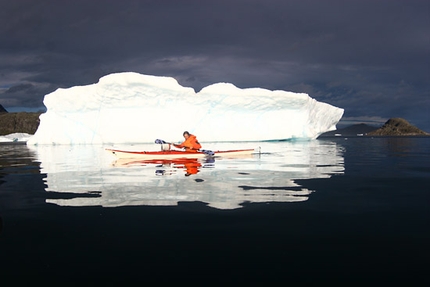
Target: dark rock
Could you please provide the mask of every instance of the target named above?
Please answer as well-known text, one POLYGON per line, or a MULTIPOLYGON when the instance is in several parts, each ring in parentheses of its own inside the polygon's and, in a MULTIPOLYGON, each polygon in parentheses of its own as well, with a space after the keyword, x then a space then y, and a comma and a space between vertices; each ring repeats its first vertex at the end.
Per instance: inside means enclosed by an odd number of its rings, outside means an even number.
POLYGON ((6 135, 14 133, 23 133, 34 134, 38 127, 40 122, 39 117, 41 113, 28 112, 24 112, 12 113, 4 112, 0 114, 0 135, 6 135))
POLYGON ((391 118, 380 128, 367 134, 369 136, 429 136, 430 134, 425 132, 414 126, 404 119, 400 118, 391 118))
POLYGON ((4 113, 8 113, 8 112, 0 103, 0 114, 4 113))

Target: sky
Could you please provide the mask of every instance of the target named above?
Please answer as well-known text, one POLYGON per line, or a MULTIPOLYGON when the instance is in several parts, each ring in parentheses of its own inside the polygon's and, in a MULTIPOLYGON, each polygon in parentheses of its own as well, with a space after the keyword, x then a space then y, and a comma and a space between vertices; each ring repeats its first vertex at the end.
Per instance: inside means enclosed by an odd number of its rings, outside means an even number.
POLYGON ((0 104, 10 112, 44 110, 43 99, 45 95, 58 89, 95 83, 104 75, 119 72, 135 72, 152 75, 174 77, 182 86, 195 88, 196 92, 213 83, 227 82, 241 88, 259 87, 271 90, 283 90, 304 93, 315 99, 344 109, 345 113, 338 127, 359 123, 380 126, 390 118, 401 117, 424 131, 430 132, 430 1, 426 0, 164 0, 13 0, 0 0, 0 104))

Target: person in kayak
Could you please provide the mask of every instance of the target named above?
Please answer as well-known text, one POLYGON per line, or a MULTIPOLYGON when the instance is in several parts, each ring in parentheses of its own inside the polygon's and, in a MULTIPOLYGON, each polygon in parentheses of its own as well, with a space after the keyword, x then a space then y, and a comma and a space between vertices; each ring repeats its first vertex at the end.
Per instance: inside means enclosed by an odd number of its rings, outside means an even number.
POLYGON ((196 151, 202 148, 201 144, 198 141, 195 135, 190 134, 187 130, 183 134, 185 140, 183 143, 179 144, 172 144, 177 148, 185 148, 187 152, 188 151, 196 151))

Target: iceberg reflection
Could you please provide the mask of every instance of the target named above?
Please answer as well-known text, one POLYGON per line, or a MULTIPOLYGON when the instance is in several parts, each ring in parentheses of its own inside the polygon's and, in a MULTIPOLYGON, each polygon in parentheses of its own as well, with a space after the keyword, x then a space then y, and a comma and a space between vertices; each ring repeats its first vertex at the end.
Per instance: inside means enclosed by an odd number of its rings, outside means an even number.
MULTIPOLYGON (((105 146, 60 146, 50 145, 32 146, 40 163, 42 173, 46 174, 46 192, 87 194, 97 192, 102 196, 85 196, 66 199, 64 198, 47 199, 46 202, 67 206, 90 206, 99 205, 107 207, 138 205, 176 205, 181 201, 198 201, 207 203, 211 207, 222 209, 240 208, 244 202, 290 202, 305 201, 313 191, 295 183, 296 179, 327 178, 334 174, 344 173, 344 162, 342 146, 330 141, 314 140, 299 142, 220 143, 213 144, 217 149, 244 148, 255 148, 255 144, 261 147, 262 153, 250 157, 234 158, 216 158, 211 160, 147 161, 132 160, 120 161, 105 151, 105 146)), ((146 145, 132 146, 138 150, 154 150, 154 145, 146 145)), ((212 148, 208 145, 204 148, 212 148)))

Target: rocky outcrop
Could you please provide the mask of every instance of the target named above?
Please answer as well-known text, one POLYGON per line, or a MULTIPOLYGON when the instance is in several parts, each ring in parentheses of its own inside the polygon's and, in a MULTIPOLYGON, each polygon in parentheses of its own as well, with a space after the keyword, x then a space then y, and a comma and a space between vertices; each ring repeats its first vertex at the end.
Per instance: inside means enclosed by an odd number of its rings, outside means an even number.
POLYGON ((369 136, 429 136, 430 134, 425 132, 414 126, 404 119, 400 118, 391 118, 380 128, 367 134, 369 136))
POLYGON ((0 114, 4 113, 8 113, 6 109, 0 104, 0 114))
POLYGON ((0 113, 0 135, 6 135, 14 133, 23 133, 34 134, 39 126, 39 117, 41 113, 26 112, 10 113, 6 112, 0 113))

